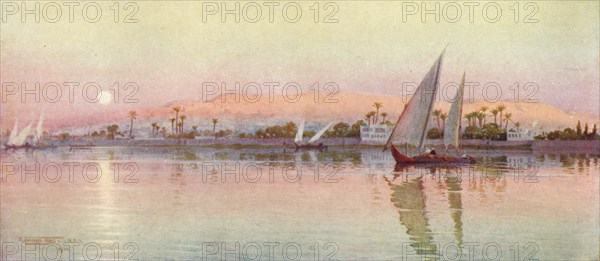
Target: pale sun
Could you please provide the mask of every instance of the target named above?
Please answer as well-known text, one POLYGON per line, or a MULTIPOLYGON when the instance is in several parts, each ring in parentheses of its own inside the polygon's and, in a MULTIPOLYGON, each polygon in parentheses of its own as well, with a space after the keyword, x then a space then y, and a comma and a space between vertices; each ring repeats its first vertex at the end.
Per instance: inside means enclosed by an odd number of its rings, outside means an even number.
POLYGON ((110 93, 106 91, 102 91, 100 94, 100 97, 99 102, 102 104, 107 104, 111 102, 112 101, 112 97, 111 93, 110 93))

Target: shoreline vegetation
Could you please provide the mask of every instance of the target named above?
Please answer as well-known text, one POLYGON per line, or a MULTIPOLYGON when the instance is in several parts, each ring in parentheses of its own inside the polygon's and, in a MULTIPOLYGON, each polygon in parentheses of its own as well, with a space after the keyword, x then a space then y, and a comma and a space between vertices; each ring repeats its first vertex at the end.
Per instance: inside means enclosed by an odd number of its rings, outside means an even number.
MULTIPOLYGON (((272 125, 257 129, 253 132, 244 132, 237 130, 216 128, 220 121, 217 117, 201 124, 209 128, 203 130, 184 114, 181 106, 176 105, 172 107, 173 115, 163 122, 151 122, 145 127, 139 126, 134 130, 138 116, 137 111, 129 111, 127 115, 130 124, 122 128, 117 124, 108 124, 105 129, 90 130, 84 135, 72 135, 66 132, 50 135, 44 131, 39 140, 42 144, 60 147, 84 148, 89 147, 179 147, 186 146, 224 148, 268 148, 275 147, 295 149, 294 140, 298 127, 294 122, 285 122, 279 125, 272 125)), ((461 147, 472 149, 572 149, 600 150, 600 138, 596 124, 589 126, 586 122, 584 126, 578 121, 576 126, 565 128, 561 130, 548 131, 538 130, 531 139, 507 140, 508 134, 523 133, 520 122, 512 122, 512 113, 506 111, 506 106, 499 104, 494 109, 484 106, 464 115, 463 125, 461 147)), ((365 114, 363 119, 358 120, 354 123, 339 122, 326 131, 319 141, 330 147, 383 147, 383 141, 373 143, 361 141, 361 127, 376 125, 393 126, 389 119, 395 118, 380 110, 385 106, 380 102, 374 102, 371 106, 375 109, 365 114)), ((431 126, 427 133, 425 145, 429 147, 444 148, 442 137, 444 132, 447 114, 439 109, 432 111, 431 126)), ((304 130, 304 138, 315 136, 316 130, 304 130)), ((12 131, 8 129, 2 135, 3 144, 12 131)))

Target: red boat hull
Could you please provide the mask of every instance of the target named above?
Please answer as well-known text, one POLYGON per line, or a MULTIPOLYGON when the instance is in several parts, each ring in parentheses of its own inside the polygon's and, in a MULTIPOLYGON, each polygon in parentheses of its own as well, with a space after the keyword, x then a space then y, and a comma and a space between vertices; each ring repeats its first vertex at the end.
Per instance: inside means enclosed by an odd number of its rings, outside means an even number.
POLYGON ((301 145, 295 143, 296 149, 297 150, 322 150, 327 149, 327 145, 323 145, 322 143, 317 145, 313 145, 309 144, 301 145))
POLYGON ((19 146, 13 145, 6 145, 5 148, 5 150, 9 150, 10 149, 14 150, 19 149, 29 149, 34 147, 31 145, 23 145, 19 146))
POLYGON ((444 154, 438 154, 434 155, 428 154, 418 155, 420 156, 409 157, 404 155, 397 150, 395 146, 391 145, 391 152, 397 164, 416 164, 439 163, 471 163, 475 163, 474 158, 470 157, 455 157, 444 154))

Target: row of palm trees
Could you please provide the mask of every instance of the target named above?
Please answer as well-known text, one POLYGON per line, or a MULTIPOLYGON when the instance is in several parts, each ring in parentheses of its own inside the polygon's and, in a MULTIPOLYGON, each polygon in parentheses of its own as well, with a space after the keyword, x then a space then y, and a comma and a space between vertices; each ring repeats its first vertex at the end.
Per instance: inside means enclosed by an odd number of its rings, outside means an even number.
POLYGON ((365 119, 366 119, 369 126, 372 124, 377 124, 379 121, 379 116, 383 117, 382 118, 381 124, 386 122, 386 117, 389 115, 385 112, 379 113, 379 109, 383 107, 383 104, 380 102, 374 102, 372 106, 375 108, 375 111, 370 111, 366 114, 365 115, 365 119))
MULTIPOLYGON (((489 109, 486 105, 482 106, 478 109, 464 115, 469 127, 476 127, 483 128, 487 123, 487 116, 494 116, 494 122, 500 129, 504 123, 504 129, 507 129, 509 120, 512 122, 512 113, 504 113, 506 106, 502 104, 500 104, 494 108, 490 110, 490 114, 486 113, 489 109)), ((437 126, 440 131, 444 129, 444 126, 447 115, 446 113, 439 109, 437 109, 432 111, 433 120, 437 122, 437 126)), ((515 125, 518 129, 520 127, 520 123, 516 121, 515 125)))
MULTIPOLYGON (((506 129, 509 121, 512 121, 512 113, 504 113, 506 106, 502 104, 500 104, 494 108, 490 111, 491 115, 486 112, 490 109, 486 106, 482 106, 478 109, 472 112, 465 114, 464 116, 468 123, 468 126, 477 126, 481 129, 487 122, 487 116, 494 115, 494 123, 501 127, 504 122, 504 128, 506 129)), ((378 124, 380 115, 383 118, 381 122, 385 124, 388 114, 385 112, 379 113, 379 111, 384 105, 380 102, 374 102, 372 106, 375 108, 375 111, 371 111, 364 115, 369 126, 372 124, 378 124)), ((432 112, 433 119, 437 122, 437 127, 441 130, 443 129, 443 125, 447 117, 446 113, 439 109, 437 109, 432 112)), ((516 126, 519 123, 515 123, 516 126)))
POLYGON ((444 124, 447 117, 447 114, 441 110, 439 109, 435 109, 437 110, 433 110, 432 115, 433 116, 435 121, 437 121, 438 128, 441 132, 442 128, 442 126, 440 123, 440 119, 443 125, 444 124))
MULTIPOLYGON (((487 116, 494 115, 494 124, 498 125, 501 128, 504 121, 504 129, 507 129, 509 121, 512 121, 512 113, 504 113, 506 106, 502 104, 500 104, 494 108, 490 110, 490 115, 486 112, 490 109, 486 106, 481 106, 478 110, 465 114, 464 117, 467 121, 469 126, 476 126, 482 128, 487 122, 487 116)), ((515 123, 519 128, 519 123, 515 123)))
MULTIPOLYGON (((178 105, 172 107, 172 109, 175 114, 175 116, 168 119, 171 125, 171 135, 176 136, 181 135, 185 133, 184 128, 184 123, 187 116, 179 113, 182 111, 182 107, 178 105)), ((151 132, 153 136, 158 133, 160 133, 164 136, 166 136, 167 132, 165 127, 161 127, 157 122, 151 122, 151 132)), ((137 112, 133 110, 129 112, 130 124, 129 137, 133 139, 133 121, 138 118, 137 112)), ((211 121, 213 127, 212 131, 214 135, 216 132, 216 125, 219 121, 218 118, 212 118, 211 121)), ((192 125, 192 132, 197 134, 198 125, 192 125)))
MULTIPOLYGON (((481 106, 480 108, 472 112, 465 114, 464 117, 467 121, 469 127, 474 126, 481 128, 487 123, 487 111, 490 109, 486 106, 481 106)), ((182 109, 181 106, 177 106, 171 107, 176 116, 168 118, 171 125, 171 134, 176 136, 184 133, 184 123, 187 115, 179 115, 182 109)), ((501 126, 504 120, 505 128, 503 129, 507 129, 508 122, 511 121, 512 115, 511 113, 504 113, 506 106, 502 104, 498 105, 489 112, 494 116, 494 124, 501 126), (498 124, 498 119, 500 120, 500 124, 498 124)), ((369 126, 372 124, 378 124, 380 115, 382 118, 382 123, 385 123, 386 117, 389 115, 385 112, 379 113, 379 111, 384 105, 380 102, 374 102, 372 106, 375 108, 375 111, 368 112, 365 116, 369 126)), ((439 109, 437 109, 432 112, 433 119, 437 121, 438 129, 442 130, 443 125, 448 115, 439 109)), ((157 122, 152 122, 151 124, 152 136, 159 132, 166 136, 166 128, 159 126, 157 122)), ((137 111, 129 111, 130 125, 129 135, 132 139, 133 122, 137 117, 137 111)), ((212 118, 211 120, 213 127, 212 134, 216 133, 216 125, 218 122, 218 118, 212 118)), ((198 127, 197 125, 193 125, 192 129, 195 133, 198 127)), ((518 129, 519 123, 515 123, 518 129)))

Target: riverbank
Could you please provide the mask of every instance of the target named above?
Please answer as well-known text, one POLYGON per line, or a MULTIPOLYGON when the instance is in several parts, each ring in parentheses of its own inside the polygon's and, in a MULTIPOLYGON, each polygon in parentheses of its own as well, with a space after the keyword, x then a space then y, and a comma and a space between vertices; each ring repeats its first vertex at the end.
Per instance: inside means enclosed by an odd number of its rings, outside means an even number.
MULTIPOLYGON (((71 146, 84 147, 90 145, 101 147, 172 147, 191 146, 204 147, 227 148, 257 148, 282 147, 295 148, 293 139, 287 138, 260 139, 256 138, 231 138, 229 139, 159 139, 107 140, 100 139, 88 140, 50 140, 44 141, 50 144, 59 147, 67 147, 71 146)), ((600 152, 600 141, 596 140, 544 140, 522 141, 503 141, 481 140, 463 140, 462 143, 463 148, 482 149, 521 149, 544 150, 580 150, 600 152)), ((325 145, 332 147, 382 147, 381 143, 367 143, 363 142, 358 138, 326 138, 321 141, 325 145)), ((443 147, 443 140, 426 140, 426 146, 431 147, 443 147)))

